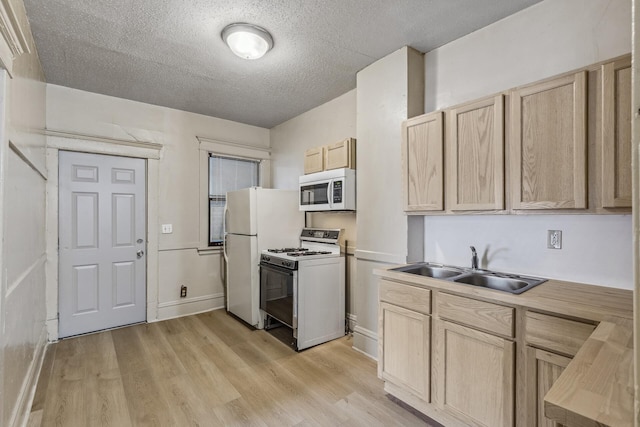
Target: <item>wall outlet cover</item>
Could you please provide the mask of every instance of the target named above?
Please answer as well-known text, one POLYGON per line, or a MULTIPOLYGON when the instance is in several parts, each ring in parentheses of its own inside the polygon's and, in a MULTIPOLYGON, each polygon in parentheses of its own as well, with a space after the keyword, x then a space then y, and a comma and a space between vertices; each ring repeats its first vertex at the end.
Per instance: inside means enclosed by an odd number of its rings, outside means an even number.
POLYGON ((172 224, 162 224, 162 233, 164 234, 168 234, 172 233, 172 224))
POLYGON ((547 239, 547 247, 550 249, 561 249, 562 247, 562 231, 560 230, 548 230, 547 239))

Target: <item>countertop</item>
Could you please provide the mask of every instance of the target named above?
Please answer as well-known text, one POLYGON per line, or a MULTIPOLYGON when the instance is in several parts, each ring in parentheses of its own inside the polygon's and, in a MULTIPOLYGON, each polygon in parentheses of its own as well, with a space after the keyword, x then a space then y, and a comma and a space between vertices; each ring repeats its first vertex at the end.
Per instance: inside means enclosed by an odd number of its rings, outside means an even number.
POLYGON ((610 318, 600 323, 543 399, 546 416, 568 426, 613 426, 620 427, 633 426, 633 323, 630 319, 610 318))
POLYGON ((386 269, 380 269, 374 270, 374 274, 385 279, 402 281, 421 287, 428 287, 445 291, 450 293, 498 302, 510 305, 526 307, 538 311, 599 322, 613 316, 622 318, 633 319, 632 290, 612 288, 551 279, 523 293, 518 295, 496 290, 463 284, 390 270, 398 266, 392 266, 386 269))
POLYGON ((420 287, 427 287, 469 297, 516 306, 566 317, 573 317, 592 321, 599 324, 552 387, 545 397, 545 407, 546 415, 568 427, 577 426, 633 426, 633 295, 631 290, 620 289, 556 280, 551 279, 519 295, 390 270, 397 266, 392 266, 387 269, 374 270, 374 274, 385 279, 405 282, 420 287))

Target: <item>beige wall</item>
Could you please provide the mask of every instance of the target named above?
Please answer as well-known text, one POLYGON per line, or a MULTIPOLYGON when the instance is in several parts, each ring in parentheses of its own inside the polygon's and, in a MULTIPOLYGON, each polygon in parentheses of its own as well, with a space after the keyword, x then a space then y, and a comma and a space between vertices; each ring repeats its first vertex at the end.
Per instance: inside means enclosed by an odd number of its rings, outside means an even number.
MULTIPOLYGON (((304 174, 303 154, 307 149, 339 141, 349 137, 355 138, 356 132, 356 91, 352 90, 328 102, 270 129, 270 136, 273 156, 272 167, 272 183, 274 188, 297 189, 299 176, 304 174)), ((347 251, 349 255, 347 264, 348 278, 346 285, 347 316, 352 320, 352 328, 355 314, 355 305, 356 297, 353 286, 356 280, 356 273, 355 262, 352 255, 356 247, 356 213, 323 213, 307 213, 308 226, 328 228, 340 228, 344 230, 341 244, 347 243, 347 251)))
MULTIPOLYGON (((148 224, 148 230, 157 234, 157 241, 152 249, 159 251, 157 271, 149 271, 148 287, 156 287, 148 295, 157 295, 157 300, 148 301, 148 321, 152 321, 222 307, 224 303, 221 267, 221 252, 207 249, 207 149, 212 143, 200 143, 196 137, 257 147, 269 148, 269 130, 229 121, 53 85, 47 85, 47 127, 49 132, 81 139, 92 139, 142 141, 161 145, 160 158, 157 164, 157 176, 149 178, 157 181, 156 189, 148 193, 149 206, 157 206, 157 222, 148 224), (160 234, 161 224, 173 224, 173 234, 160 234), (182 284, 188 286, 188 296, 182 300, 178 295, 182 284)), ((54 307, 49 307, 50 314, 55 313, 54 307)))
MULTIPOLYGON (((448 44, 425 55, 425 112, 435 110, 535 81, 631 52, 631 0, 610 1, 606 0, 547 0, 448 44)), ((628 289, 632 289, 632 228, 630 215, 551 215, 535 216, 491 216, 425 217, 425 260, 467 266, 470 262, 469 245, 474 245, 488 260, 485 268, 628 289), (546 232, 550 229, 563 231, 563 250, 546 249, 546 232)))
POLYGON ((12 70, 11 76, 3 70, 0 74, 0 206, 2 252, 0 259, 0 269, 2 276, 0 301, 0 426, 21 425, 29 400, 29 394, 37 378, 37 373, 46 342, 45 315, 45 191, 47 172, 45 168, 45 139, 43 135, 45 120, 45 91, 44 78, 33 42, 22 3, 18 1, 10 1, 17 23, 23 30, 31 52, 20 55, 11 63, 3 64, 12 70))
POLYGON ((359 180, 357 184, 357 203, 360 209, 357 216, 358 243, 356 253, 357 280, 355 285, 357 326, 354 331, 354 347, 373 356, 377 355, 378 302, 377 281, 372 273, 375 268, 383 268, 391 264, 417 260, 422 256, 421 245, 414 247, 410 235, 422 234, 422 222, 406 216, 403 211, 401 184, 401 123, 408 118, 422 113, 424 88, 423 84, 423 59, 421 54, 405 46, 357 73, 357 132, 359 147, 357 158, 359 180))

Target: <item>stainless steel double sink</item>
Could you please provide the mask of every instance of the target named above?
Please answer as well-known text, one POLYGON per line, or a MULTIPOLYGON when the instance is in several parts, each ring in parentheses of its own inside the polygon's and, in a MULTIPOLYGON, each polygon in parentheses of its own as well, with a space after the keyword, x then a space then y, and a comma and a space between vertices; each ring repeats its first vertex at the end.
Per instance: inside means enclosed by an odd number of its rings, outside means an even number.
POLYGON ((412 264, 392 269, 392 271, 396 271, 445 280, 457 283, 464 284, 498 290, 515 294, 520 294, 546 281, 548 279, 495 272, 487 270, 477 269, 471 269, 424 262, 412 264))

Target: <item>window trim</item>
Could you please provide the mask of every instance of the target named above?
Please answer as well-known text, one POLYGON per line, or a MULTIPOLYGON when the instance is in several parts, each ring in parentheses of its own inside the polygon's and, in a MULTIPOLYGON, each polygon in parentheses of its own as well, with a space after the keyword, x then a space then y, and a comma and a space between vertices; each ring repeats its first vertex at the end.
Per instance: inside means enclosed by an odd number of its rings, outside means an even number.
POLYGON ((268 133, 267 137, 263 138, 265 145, 259 146, 255 146, 239 143, 218 140, 196 136, 199 143, 199 174, 200 178, 199 182, 200 188, 199 192, 200 214, 199 230, 198 235, 199 241, 198 248, 199 252, 221 251, 221 246, 209 246, 209 191, 208 187, 209 175, 208 163, 210 153, 227 157, 236 157, 253 160, 260 160, 259 179, 259 186, 266 188, 271 188, 271 149, 268 145, 268 133))
POLYGON ((214 157, 226 159, 244 161, 257 164, 257 182, 259 186, 261 182, 261 163, 265 160, 259 159, 255 159, 243 157, 222 155, 217 153, 209 152, 208 159, 208 177, 207 181, 208 197, 208 218, 207 239, 208 247, 213 248, 222 248, 224 245, 224 235, 222 241, 218 242, 211 242, 211 201, 214 199, 219 199, 218 201, 224 200, 226 203, 226 193, 224 196, 218 195, 212 196, 209 179, 210 175, 210 159, 214 157))

